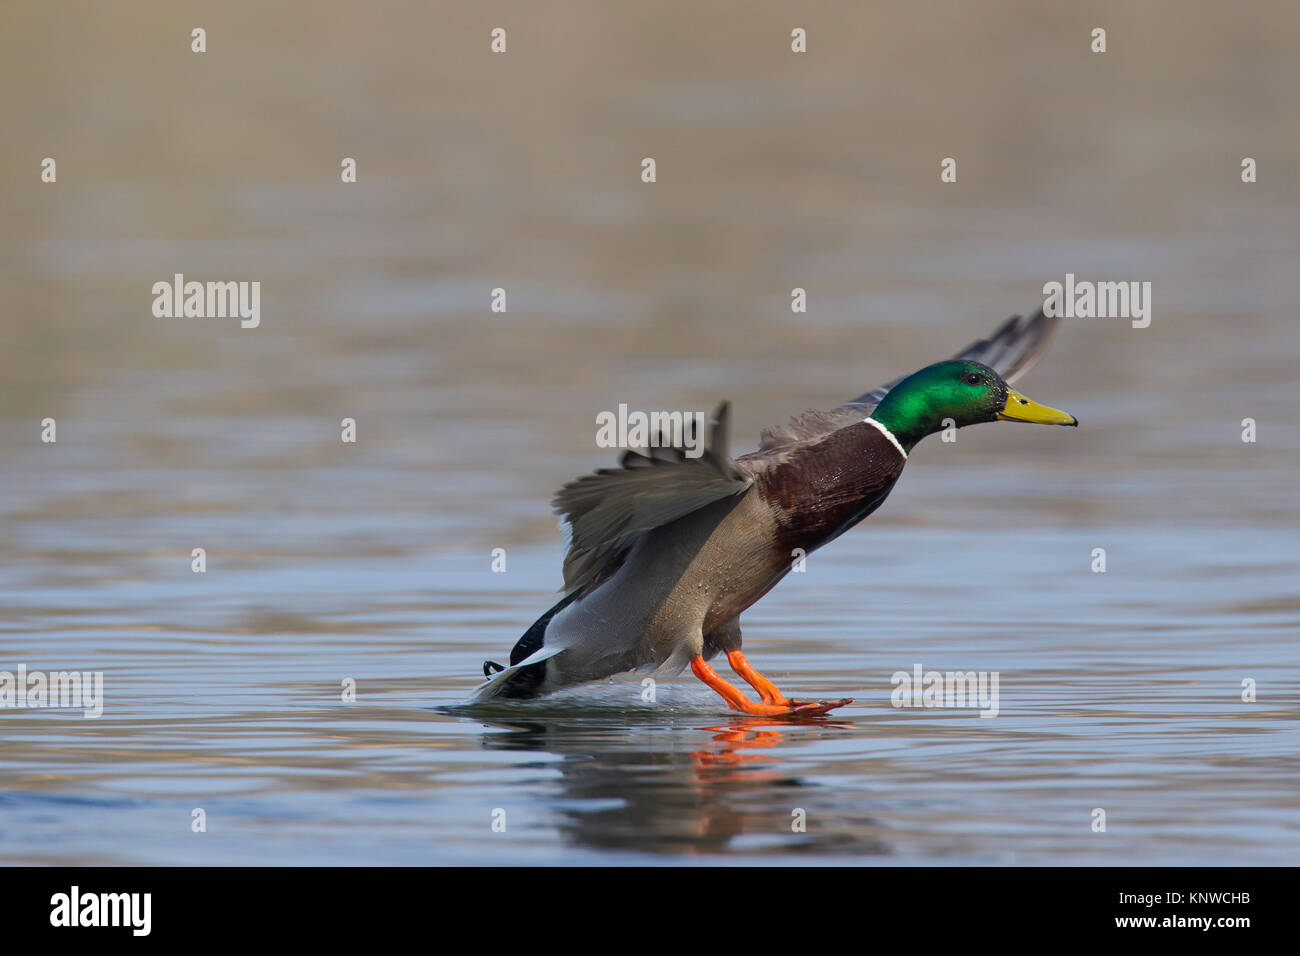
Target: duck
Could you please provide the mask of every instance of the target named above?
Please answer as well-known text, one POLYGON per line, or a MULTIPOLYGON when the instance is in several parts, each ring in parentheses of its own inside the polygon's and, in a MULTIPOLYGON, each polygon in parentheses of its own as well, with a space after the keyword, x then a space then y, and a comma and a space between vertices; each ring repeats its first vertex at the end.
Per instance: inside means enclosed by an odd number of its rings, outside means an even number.
POLYGON ((601 469, 565 484, 552 501, 566 539, 562 597, 516 641, 506 665, 488 660, 470 702, 524 700, 636 670, 675 676, 688 668, 732 710, 764 718, 816 717, 853 702, 852 698, 804 700, 788 698, 743 654, 740 618, 804 558, 828 544, 878 510, 895 486, 916 444, 944 429, 1000 421, 1078 427, 1076 416, 1035 402, 1010 386, 1041 360, 1061 320, 1040 310, 1028 318, 1016 315, 954 356, 887 383, 829 411, 808 411, 761 433, 758 450, 733 458, 729 451, 729 402, 720 403, 709 418, 707 440, 689 454, 684 441, 624 451, 617 467, 601 469), (719 674, 709 662, 720 655, 759 699, 755 700, 719 674))

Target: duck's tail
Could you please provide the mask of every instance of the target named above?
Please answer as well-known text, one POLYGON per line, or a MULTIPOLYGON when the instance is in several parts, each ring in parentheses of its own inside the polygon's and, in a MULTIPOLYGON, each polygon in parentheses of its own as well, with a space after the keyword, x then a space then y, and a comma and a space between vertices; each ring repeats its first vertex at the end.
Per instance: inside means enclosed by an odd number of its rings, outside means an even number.
POLYGON ((541 696, 546 674, 545 661, 561 652, 564 648, 545 646, 545 631, 552 618, 576 599, 579 593, 575 590, 560 601, 535 622, 516 643, 511 652, 508 667, 492 661, 484 661, 483 671, 488 680, 476 688, 470 702, 480 702, 496 698, 527 699, 541 696))

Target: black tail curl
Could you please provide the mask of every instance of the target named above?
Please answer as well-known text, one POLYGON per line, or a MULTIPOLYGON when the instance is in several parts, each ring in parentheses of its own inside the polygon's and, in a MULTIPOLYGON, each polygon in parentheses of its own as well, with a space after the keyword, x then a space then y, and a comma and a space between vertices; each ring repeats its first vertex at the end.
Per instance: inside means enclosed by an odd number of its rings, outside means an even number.
MULTIPOLYGON (((579 592, 575 591, 565 597, 534 623, 517 642, 511 652, 509 660, 511 666, 519 663, 543 647, 546 628, 554 616, 577 599, 579 592)), ((524 667, 507 679, 499 694, 502 698, 534 698, 545 678, 546 666, 545 661, 524 667)), ((483 675, 487 678, 506 669, 503 665, 491 660, 483 661, 483 675)))

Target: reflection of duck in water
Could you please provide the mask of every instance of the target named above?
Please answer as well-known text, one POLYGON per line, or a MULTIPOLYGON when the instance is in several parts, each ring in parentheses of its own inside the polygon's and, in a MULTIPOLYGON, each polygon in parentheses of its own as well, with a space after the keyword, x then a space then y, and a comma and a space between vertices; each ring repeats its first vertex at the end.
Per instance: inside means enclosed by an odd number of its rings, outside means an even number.
MULTIPOLYGON (((539 765, 559 772, 555 797, 529 795, 529 813, 545 812, 565 842, 574 846, 631 853, 715 854, 743 852, 877 857, 891 852, 880 825, 857 801, 846 808, 843 791, 811 783, 783 769, 774 747, 791 740, 789 722, 738 715, 719 726, 657 719, 629 730, 624 713, 610 726, 597 717, 581 717, 484 721, 507 731, 484 734, 483 745, 491 750, 554 754, 564 759, 539 765), (709 737, 688 751, 681 748, 684 735, 703 730, 709 737), (808 824, 796 830, 791 826, 797 809, 808 824)), ((839 735, 838 724, 795 727, 801 744, 816 746, 814 738, 839 735)))
POLYGON ((1040 359, 1059 321, 1040 312, 1026 322, 1016 316, 957 356, 874 390, 828 413, 810 412, 763 434, 759 450, 733 461, 728 450, 727 403, 715 412, 709 443, 701 458, 687 458, 683 447, 624 453, 619 469, 602 469, 565 485, 554 500, 571 539, 564 563, 565 597, 530 628, 511 651, 509 668, 487 661, 483 670, 498 672, 476 691, 475 700, 532 697, 649 665, 673 674, 687 666, 735 710, 765 716, 821 714, 850 701, 792 701, 752 667, 741 650, 740 616, 791 570, 793 560, 836 538, 878 508, 892 490, 915 443, 943 428, 1003 420, 1077 426, 1074 416, 1034 403, 1008 386, 1040 359), (707 661, 719 652, 762 699, 756 703, 718 675, 707 661))

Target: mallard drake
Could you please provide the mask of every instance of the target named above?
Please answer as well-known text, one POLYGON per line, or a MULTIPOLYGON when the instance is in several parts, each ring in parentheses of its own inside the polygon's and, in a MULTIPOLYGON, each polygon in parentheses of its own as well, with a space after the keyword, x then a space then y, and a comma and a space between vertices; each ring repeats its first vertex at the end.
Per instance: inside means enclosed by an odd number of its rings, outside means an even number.
POLYGON ((513 647, 507 667, 487 660, 474 700, 536 697, 640 667, 674 675, 688 667, 735 711, 764 716, 817 715, 852 700, 790 700, 751 665, 743 653, 739 617, 789 573, 797 556, 810 554, 876 511, 894 487, 915 444, 941 429, 999 420, 1077 426, 1075 416, 1038 404, 1009 387, 1043 355, 1060 319, 1039 312, 1026 320, 1017 315, 955 356, 873 390, 829 412, 810 411, 762 434, 759 449, 733 460, 729 454, 728 405, 725 401, 713 413, 706 449, 693 459, 680 447, 625 452, 618 468, 602 469, 564 485, 553 502, 569 541, 563 567, 564 597, 531 626, 513 647), (757 703, 716 673, 708 661, 720 653, 761 698, 757 703))

